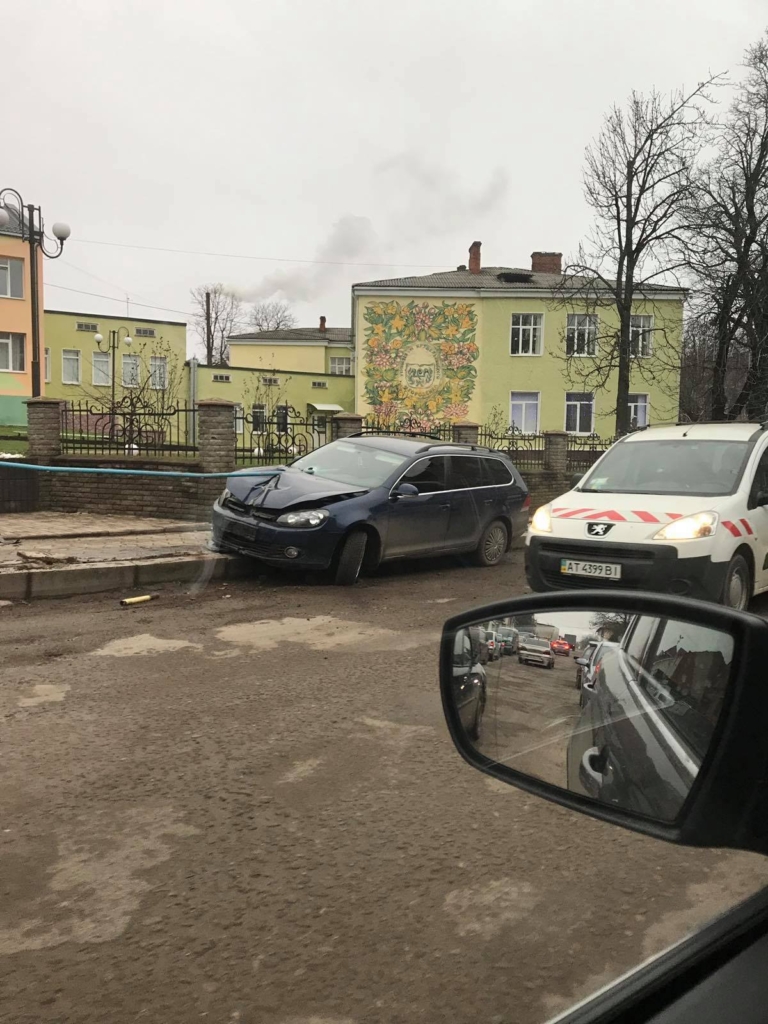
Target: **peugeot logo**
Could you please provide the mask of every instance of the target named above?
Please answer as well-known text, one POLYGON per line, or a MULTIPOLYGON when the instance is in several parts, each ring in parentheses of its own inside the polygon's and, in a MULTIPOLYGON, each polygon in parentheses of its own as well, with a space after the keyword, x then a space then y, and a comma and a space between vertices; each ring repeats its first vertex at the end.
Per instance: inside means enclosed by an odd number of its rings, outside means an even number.
POLYGON ((588 536, 599 537, 605 537, 613 527, 614 524, 610 523, 596 523, 588 523, 586 531, 588 536))

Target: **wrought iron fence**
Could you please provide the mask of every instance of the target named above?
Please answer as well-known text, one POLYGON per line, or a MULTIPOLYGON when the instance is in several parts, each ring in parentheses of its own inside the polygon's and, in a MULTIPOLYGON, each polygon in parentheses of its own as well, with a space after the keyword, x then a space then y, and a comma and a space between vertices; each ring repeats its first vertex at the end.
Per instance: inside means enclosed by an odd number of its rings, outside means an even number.
POLYGON ((363 432, 396 436, 425 437, 437 440, 452 441, 453 437, 453 424, 448 421, 433 423, 417 418, 401 417, 395 420, 384 421, 372 416, 367 416, 363 422, 363 432))
POLYGON ((527 468, 544 468, 545 462, 545 434, 528 434, 512 430, 501 433, 495 433, 487 428, 481 428, 478 435, 478 443, 482 446, 507 452, 520 470, 527 468))
POLYGON ((601 438, 596 434, 584 435, 586 436, 569 435, 567 464, 569 469, 574 471, 587 470, 594 464, 615 441, 617 437, 601 438))
POLYGON ((289 463, 323 445, 330 440, 331 430, 328 416, 303 416, 291 406, 275 406, 270 414, 256 406, 249 412, 235 411, 236 447, 236 460, 239 464, 254 465, 272 465, 289 463))
POLYGON ((90 454, 143 455, 167 457, 193 455, 197 451, 196 438, 196 408, 178 405, 158 409, 128 395, 112 404, 100 406, 85 402, 64 404, 61 411, 61 448, 64 453, 90 454))

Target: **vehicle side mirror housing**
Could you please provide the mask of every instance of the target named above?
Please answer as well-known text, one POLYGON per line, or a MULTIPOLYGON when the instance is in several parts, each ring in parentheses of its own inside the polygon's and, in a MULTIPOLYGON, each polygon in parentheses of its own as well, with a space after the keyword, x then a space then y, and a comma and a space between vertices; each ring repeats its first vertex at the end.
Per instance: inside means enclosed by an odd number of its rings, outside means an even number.
POLYGON ((766 506, 768 505, 768 491, 764 490, 758 490, 750 503, 750 508, 766 506))
POLYGON ((576 489, 585 475, 584 473, 574 473, 571 478, 570 483, 570 489, 576 489))
MULTIPOLYGON (((768 692, 763 669, 768 660, 768 623, 757 616, 693 599, 628 591, 576 590, 509 599, 452 617, 444 625, 440 654, 441 696, 448 729, 460 754, 471 766, 499 780, 589 816, 680 845, 729 848, 768 853, 768 692), (474 625, 487 630, 500 620, 514 626, 517 615, 524 622, 557 627, 585 641, 610 624, 612 641, 602 641, 588 695, 578 688, 570 659, 554 659, 555 666, 533 659, 487 663, 482 687, 457 699, 452 662, 456 632, 474 625)), ((573 659, 582 668, 588 659, 573 659)))
POLYGON ((401 482, 392 492, 390 497, 394 500, 410 497, 415 497, 419 495, 418 489, 415 485, 405 482, 401 482))

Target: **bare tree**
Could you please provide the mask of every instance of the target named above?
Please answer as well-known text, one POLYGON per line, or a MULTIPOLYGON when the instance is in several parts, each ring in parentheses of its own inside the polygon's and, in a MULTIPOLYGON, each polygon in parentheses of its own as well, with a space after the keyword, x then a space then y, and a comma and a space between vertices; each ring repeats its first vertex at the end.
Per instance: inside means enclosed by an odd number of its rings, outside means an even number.
POLYGON ((566 338, 567 376, 591 392, 605 387, 615 375, 617 384, 616 432, 621 435, 630 429, 629 391, 632 365, 637 364, 641 372, 670 380, 676 389, 676 374, 669 375, 667 367, 645 358, 653 345, 680 331, 681 320, 667 324, 662 316, 654 318, 652 338, 639 329, 632 333, 633 305, 639 300, 652 301, 655 289, 686 264, 676 247, 683 233, 681 211, 689 206, 694 186, 694 170, 711 122, 705 108, 708 88, 719 81, 720 76, 712 76, 689 92, 678 90, 669 97, 632 92, 626 110, 614 106, 606 116, 599 137, 587 148, 584 178, 585 197, 596 218, 591 234, 567 268, 561 294, 563 303, 586 319, 574 319, 566 338), (600 318, 600 310, 610 313, 600 318))
POLYGON ((190 292, 194 309, 193 326, 202 343, 205 354, 205 363, 209 365, 224 366, 228 365, 229 353, 228 338, 245 324, 241 300, 221 283, 196 286, 190 292))
POLYGON ((696 276, 703 309, 714 341, 714 359, 711 366, 712 414, 713 419, 735 419, 745 413, 751 419, 763 419, 768 411, 768 32, 761 40, 746 50, 744 65, 747 73, 736 87, 732 104, 717 131, 715 156, 703 167, 697 179, 688 221, 690 228, 686 241, 689 264, 696 276), (739 392, 729 395, 729 367, 746 359, 748 365, 739 392))
POLYGON ((281 330, 295 327, 298 321, 287 302, 281 301, 264 301, 253 304, 249 313, 249 320, 253 331, 258 332, 281 330))

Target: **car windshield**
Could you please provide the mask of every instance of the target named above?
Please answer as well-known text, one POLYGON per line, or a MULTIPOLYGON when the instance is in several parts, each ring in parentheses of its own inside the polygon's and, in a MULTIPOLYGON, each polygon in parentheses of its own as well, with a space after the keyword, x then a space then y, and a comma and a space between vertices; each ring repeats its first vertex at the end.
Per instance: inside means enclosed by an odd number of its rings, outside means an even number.
POLYGON ((631 446, 619 444, 611 449, 578 489, 588 492, 717 496, 730 494, 737 488, 750 444, 746 441, 712 440, 681 439, 630 441, 631 446))
POLYGON ((371 488, 380 486, 398 469, 407 463, 409 457, 385 450, 340 440, 324 446, 292 463, 292 467, 306 473, 363 488, 371 488))

